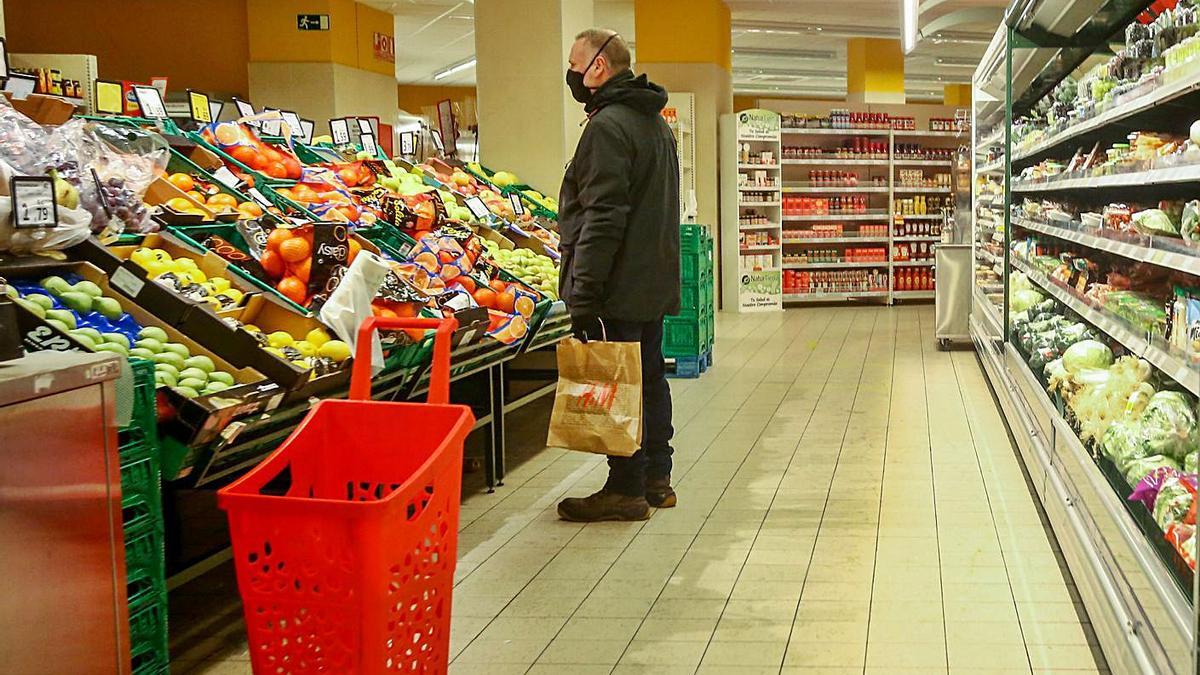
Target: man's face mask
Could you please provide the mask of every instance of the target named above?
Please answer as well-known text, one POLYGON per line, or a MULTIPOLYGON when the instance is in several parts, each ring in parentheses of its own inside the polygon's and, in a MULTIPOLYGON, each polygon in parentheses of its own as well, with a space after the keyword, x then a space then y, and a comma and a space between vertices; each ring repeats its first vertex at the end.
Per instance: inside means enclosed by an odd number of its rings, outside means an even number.
POLYGON ((584 85, 584 79, 585 75, 595 62, 596 58, 601 54, 607 45, 616 35, 616 33, 607 39, 596 52, 582 71, 576 71, 569 68, 566 72, 566 82, 571 91, 573 98, 577 101, 586 105, 592 99, 594 92, 584 85))

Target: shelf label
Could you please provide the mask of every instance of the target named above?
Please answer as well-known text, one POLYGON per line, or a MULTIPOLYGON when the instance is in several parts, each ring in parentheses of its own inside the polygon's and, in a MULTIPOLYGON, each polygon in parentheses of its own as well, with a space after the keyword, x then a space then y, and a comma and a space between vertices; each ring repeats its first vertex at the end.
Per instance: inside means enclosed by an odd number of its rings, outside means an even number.
POLYGON ((370 134, 361 134, 360 139, 364 151, 371 155, 373 157, 377 157, 379 153, 377 144, 376 143, 374 135, 370 134))
POLYGON ((37 78, 33 76, 20 73, 11 73, 4 82, 4 91, 12 94, 13 99, 18 100, 24 100, 36 90, 37 78))
POLYGON ((283 110, 279 112, 286 124, 291 138, 301 138, 303 133, 301 121, 297 113, 291 111, 283 110))
POLYGON ((312 142, 315 125, 315 121, 305 118, 301 118, 299 121, 301 132, 300 138, 302 143, 309 146, 312 142))
POLYGON ((268 208, 274 205, 256 188, 252 187, 247 190, 247 193, 258 203, 265 208, 268 208))
POLYGON ((439 153, 445 153, 445 147, 444 142, 440 133, 438 130, 431 130, 430 132, 435 146, 439 153))
POLYGON ((143 288, 145 282, 128 269, 124 267, 120 267, 110 276, 110 284, 127 295, 132 298, 136 298, 143 288))
POLYGON ((9 61, 5 37, 0 37, 0 64, 0 79, 6 79, 10 76, 9 61))
POLYGON ((192 120, 201 124, 206 124, 211 123, 214 119, 209 97, 205 94, 191 89, 186 89, 189 106, 189 115, 192 120))
POLYGON ((133 85, 132 89, 143 116, 148 119, 166 119, 169 117, 164 104, 161 93, 158 88, 148 85, 133 85))
POLYGON ((400 147, 402 156, 411 156, 415 154, 415 136, 414 132, 403 132, 400 136, 400 147))
POLYGON ((328 123, 331 133, 334 145, 339 146, 350 143, 350 138, 348 121, 344 117, 339 119, 330 119, 328 123))
POLYGON ((525 213, 525 209, 519 194, 514 192, 509 194, 509 200, 515 215, 519 217, 525 213))
POLYGON ((224 107, 224 103, 218 100, 210 99, 209 105, 211 121, 215 122, 219 120, 224 107))
POLYGON ((10 180, 10 191, 13 208, 13 224, 16 229, 28 229, 51 228, 57 226, 57 204, 53 179, 47 176, 13 176, 10 180))
POLYGON ((222 165, 212 174, 215 179, 229 188, 236 189, 240 181, 234 173, 226 166, 222 165))
POLYGON ((241 100, 234 96, 232 99, 240 117, 250 117, 256 114, 253 106, 250 102, 241 100))
POLYGON ((365 134, 374 135, 375 132, 370 120, 365 118, 356 118, 360 134, 365 134))
POLYGON ((490 211, 482 199, 477 196, 472 196, 465 199, 465 204, 474 216, 479 219, 485 219, 490 213, 490 211))

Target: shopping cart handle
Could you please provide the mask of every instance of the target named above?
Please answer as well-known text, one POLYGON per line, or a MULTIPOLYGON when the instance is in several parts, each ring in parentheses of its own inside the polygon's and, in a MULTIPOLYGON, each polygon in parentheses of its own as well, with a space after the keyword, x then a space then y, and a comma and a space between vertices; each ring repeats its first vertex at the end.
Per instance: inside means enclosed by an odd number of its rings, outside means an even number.
POLYGON ((449 404, 450 338, 459 325, 457 319, 448 317, 439 319, 431 318, 400 317, 396 318, 371 316, 366 318, 359 328, 355 356, 352 369, 349 396, 350 400, 366 400, 371 398, 371 332, 376 329, 408 329, 413 328, 436 329, 427 401, 436 404, 449 404))

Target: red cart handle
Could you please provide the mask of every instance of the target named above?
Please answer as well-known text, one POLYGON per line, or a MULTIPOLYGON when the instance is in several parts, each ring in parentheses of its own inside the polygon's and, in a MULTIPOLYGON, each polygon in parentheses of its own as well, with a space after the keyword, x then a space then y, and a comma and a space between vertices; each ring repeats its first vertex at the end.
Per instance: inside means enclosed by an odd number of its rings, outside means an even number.
POLYGON ((366 400, 371 398, 371 332, 376 329, 436 328, 427 402, 437 404, 449 404, 450 354, 450 342, 452 334, 459 326, 456 318, 392 318, 372 316, 365 318, 358 331, 356 352, 352 370, 349 393, 349 400, 366 400))

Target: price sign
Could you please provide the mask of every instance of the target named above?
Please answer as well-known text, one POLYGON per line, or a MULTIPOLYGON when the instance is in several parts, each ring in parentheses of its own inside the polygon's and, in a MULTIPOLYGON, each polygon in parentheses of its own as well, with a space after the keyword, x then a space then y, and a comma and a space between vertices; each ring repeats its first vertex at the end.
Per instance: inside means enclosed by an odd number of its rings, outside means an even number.
POLYGON ((236 97, 233 97, 233 101, 240 117, 246 117, 253 116, 255 112, 254 108, 250 102, 241 100, 236 97))
POLYGON ((289 129, 291 138, 301 138, 303 134, 301 120, 296 112, 283 110, 281 114, 289 129))
POLYGON ((361 118, 357 118, 357 122, 360 134, 367 134, 374 135, 374 130, 369 119, 361 118))
POLYGON ((189 105, 189 115, 192 120, 202 124, 206 124, 213 121, 212 111, 209 97, 203 93, 195 91, 191 89, 186 89, 189 105))
MULTIPOLYGON (((274 136, 282 136, 282 130, 283 120, 281 116, 279 117, 269 118, 261 121, 261 126, 263 135, 274 136)), ((279 109, 265 108, 264 112, 280 113, 279 109)))
POLYGON ((35 76, 18 73, 11 73, 4 82, 3 90, 12 94, 13 99, 18 100, 24 100, 36 90, 37 80, 35 76))
POLYGON ((227 167, 223 165, 213 172, 213 178, 230 188, 236 189, 240 181, 234 173, 227 167))
POLYGON ((415 134, 412 132, 403 132, 400 137, 401 155, 406 156, 411 156, 415 154, 415 134))
POLYGON ((431 130, 431 134, 433 139, 434 144, 437 149, 439 153, 444 153, 445 149, 444 143, 441 135, 438 130, 431 130))
POLYGON ((378 149, 375 138, 372 134, 362 134, 360 138, 363 149, 372 156, 378 156, 378 149))
POLYGON ((148 85, 133 85, 133 91, 138 104, 141 110, 143 117, 150 119, 165 119, 169 117, 166 110, 161 93, 158 88, 148 85))
POLYGON ((9 62, 6 42, 4 38, 0 37, 0 57, 0 79, 4 79, 9 77, 9 62))
POLYGON ((274 205, 255 187, 251 187, 246 192, 258 203, 265 208, 268 208, 274 205))
POLYGON ((224 107, 224 103, 217 100, 210 99, 209 105, 211 120, 215 122, 219 120, 224 107))
POLYGON ((520 216, 525 213, 525 209, 519 194, 515 193, 511 193, 509 196, 510 203, 516 216, 520 216))
POLYGON ((300 118, 301 138, 302 142, 307 145, 312 143, 314 128, 315 130, 315 122, 312 120, 300 118))
POLYGON ((466 198, 465 204, 474 216, 479 219, 485 219, 490 213, 490 211, 482 199, 476 196, 466 198))
POLYGON ((342 118, 328 120, 334 145, 338 146, 350 143, 350 137, 348 120, 342 118))
POLYGON ((38 177, 28 176, 13 176, 10 180, 10 191, 13 208, 14 228, 21 229, 51 228, 56 226, 58 215, 54 183, 52 178, 45 176, 38 177))

